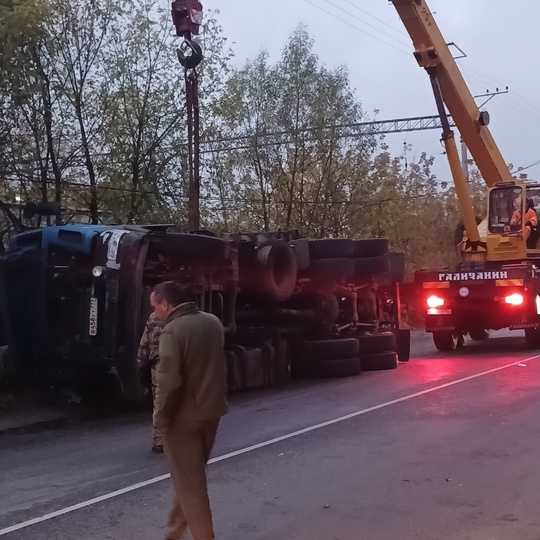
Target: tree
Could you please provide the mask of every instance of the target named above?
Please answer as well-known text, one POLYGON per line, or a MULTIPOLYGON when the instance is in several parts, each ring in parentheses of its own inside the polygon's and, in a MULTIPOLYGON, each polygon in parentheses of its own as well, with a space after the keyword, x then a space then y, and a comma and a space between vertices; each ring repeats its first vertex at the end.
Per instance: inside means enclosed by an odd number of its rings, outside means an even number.
MULTIPOLYGON (((279 62, 272 66, 265 51, 231 76, 217 112, 224 127, 225 138, 232 142, 227 158, 234 163, 228 167, 228 179, 216 178, 218 190, 221 194, 226 180, 233 197, 226 209, 228 218, 233 213, 243 216, 243 226, 268 230, 276 228, 306 228, 311 234, 319 236, 335 235, 349 231, 355 197, 360 196, 363 173, 376 146, 375 137, 349 126, 363 120, 363 112, 352 91, 345 67, 329 70, 321 66, 313 50, 313 40, 302 26, 288 40, 279 62)), ((220 150, 228 149, 225 143, 220 150)))
POLYGON ((88 204, 91 223, 99 223, 98 200, 98 179, 95 154, 102 151, 104 119, 111 104, 108 88, 107 74, 104 70, 105 60, 111 53, 110 40, 118 30, 121 16, 125 15, 114 1, 108 0, 96 0, 88 4, 81 5, 65 0, 53 0, 51 4, 55 15, 49 32, 57 47, 56 62, 52 65, 56 81, 65 81, 63 96, 65 100, 64 111, 71 119, 73 136, 77 142, 74 146, 71 163, 77 162, 80 154, 88 178, 90 193, 88 204))

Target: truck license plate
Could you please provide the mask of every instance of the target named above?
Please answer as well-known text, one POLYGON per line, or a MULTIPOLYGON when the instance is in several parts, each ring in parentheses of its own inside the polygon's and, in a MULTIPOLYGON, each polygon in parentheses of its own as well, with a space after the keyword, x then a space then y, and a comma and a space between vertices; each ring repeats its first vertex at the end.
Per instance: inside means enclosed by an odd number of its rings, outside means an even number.
POLYGON ((89 336, 97 336, 98 307, 98 298, 91 298, 90 301, 89 327, 89 336))

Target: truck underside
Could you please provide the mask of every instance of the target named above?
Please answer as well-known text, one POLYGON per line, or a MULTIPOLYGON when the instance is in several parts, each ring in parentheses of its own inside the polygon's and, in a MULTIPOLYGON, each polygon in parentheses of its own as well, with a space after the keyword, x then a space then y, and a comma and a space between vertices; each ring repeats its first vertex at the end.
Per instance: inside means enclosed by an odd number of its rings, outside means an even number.
POLYGON ((194 289, 200 308, 219 316, 225 330, 229 385, 231 392, 266 386, 294 377, 346 376, 358 374, 362 369, 387 369, 396 367, 398 351, 401 360, 409 360, 409 332, 402 328, 404 307, 400 305, 398 290, 404 271, 403 255, 389 252, 386 239, 357 240, 344 239, 308 240, 295 231, 259 234, 240 234, 221 239, 210 233, 190 234, 175 232, 172 228, 63 226, 26 232, 15 238, 11 247, 0 258, 1 311, 10 353, 20 372, 54 387, 71 387, 83 395, 116 387, 127 399, 138 399, 144 393, 136 363, 137 347, 150 310, 149 297, 154 284, 171 279, 194 289))

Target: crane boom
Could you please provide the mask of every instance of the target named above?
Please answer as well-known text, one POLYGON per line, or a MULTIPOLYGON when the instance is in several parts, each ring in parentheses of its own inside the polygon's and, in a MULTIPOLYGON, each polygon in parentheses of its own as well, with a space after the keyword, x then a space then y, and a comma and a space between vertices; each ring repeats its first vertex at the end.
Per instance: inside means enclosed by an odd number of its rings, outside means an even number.
POLYGON ((480 112, 471 93, 429 8, 424 0, 391 0, 413 42, 415 49, 414 55, 419 65, 435 76, 438 82, 443 100, 486 183, 490 187, 499 182, 512 181, 511 173, 487 126, 489 120, 487 114, 480 112))

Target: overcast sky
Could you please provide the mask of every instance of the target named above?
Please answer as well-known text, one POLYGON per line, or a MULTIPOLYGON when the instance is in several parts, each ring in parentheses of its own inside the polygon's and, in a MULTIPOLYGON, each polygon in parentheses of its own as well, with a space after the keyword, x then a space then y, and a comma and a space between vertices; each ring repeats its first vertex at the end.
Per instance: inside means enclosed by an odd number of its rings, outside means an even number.
MULTIPOLYGON (((277 59, 287 38, 301 22, 315 40, 315 52, 327 67, 343 64, 348 67, 352 84, 369 120, 374 118, 373 110, 378 109, 377 120, 383 120, 437 114, 428 77, 412 57, 412 43, 392 4, 385 0, 202 0, 205 11, 219 9, 218 19, 236 55, 235 63, 239 66, 265 48, 273 59, 277 59)), ((429 4, 447 42, 455 42, 468 56, 457 62, 474 95, 509 87, 509 93, 494 97, 485 107, 491 115, 490 129, 506 161, 514 164, 514 168, 529 166, 540 159, 540 0, 430 0, 429 4)), ((386 135, 393 155, 400 155, 404 141, 413 147, 407 158, 412 162, 423 151, 436 157, 435 171, 441 180, 450 178, 448 167, 441 151, 439 130, 386 135)), ((527 170, 531 178, 540 180, 540 164, 527 170)))

